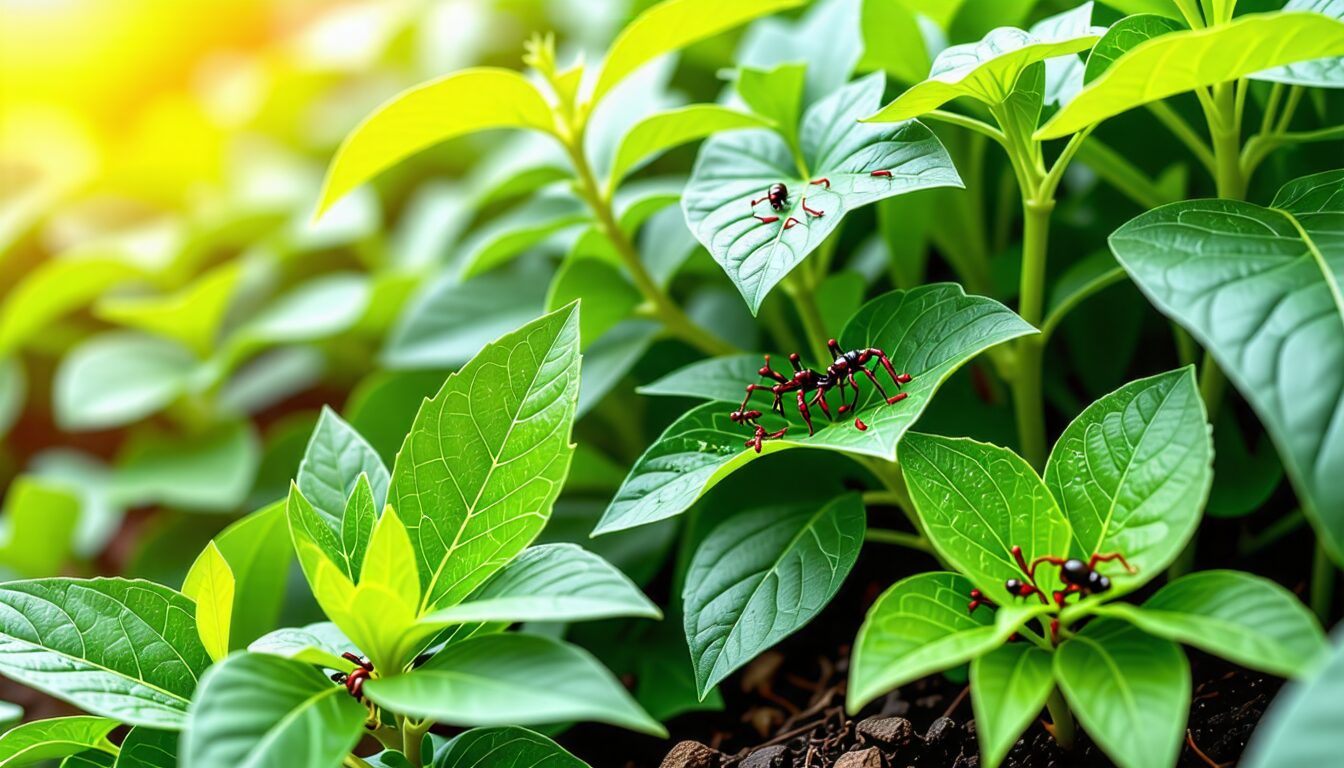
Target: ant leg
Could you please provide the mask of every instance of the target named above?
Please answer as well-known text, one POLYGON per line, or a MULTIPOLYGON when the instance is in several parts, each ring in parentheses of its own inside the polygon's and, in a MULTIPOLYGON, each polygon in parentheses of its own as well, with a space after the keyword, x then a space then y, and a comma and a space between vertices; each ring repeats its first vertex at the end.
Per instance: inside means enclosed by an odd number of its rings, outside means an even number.
POLYGON ((1089 569, 1094 569, 1098 562, 1118 560, 1126 569, 1130 574, 1137 573, 1137 569, 1130 565, 1120 553, 1114 553, 1107 555, 1097 554, 1093 554, 1089 560, 1089 569))
POLYGON ((753 218, 755 218, 765 224, 773 223, 779 220, 779 216, 761 216, 753 214, 753 218))
POLYGON ((892 176, 892 172, 889 170, 878 170, 870 173, 870 176, 879 177, 886 177, 890 178, 892 176))
POLYGON ((1063 566, 1066 561, 1062 558, 1053 556, 1046 555, 1038 557, 1031 562, 1028 574, 1032 581, 1036 581, 1034 573, 1040 564, 1047 563, 1057 566, 1063 566))
POLYGON ((750 204, 752 208, 753 207, 761 202, 768 201, 770 196, 768 194, 764 197, 760 198, 751 200, 750 204))
POLYGON ((797 394, 797 406, 807 425, 809 430, 809 436, 814 435, 814 430, 808 406, 803 392, 799 391, 797 394))
POLYGON ((823 412, 830 421, 834 420, 825 397, 826 390, 821 388, 816 389, 817 394, 812 399, 812 403, 820 406, 823 412))
POLYGON ((1029 580, 1034 581, 1031 571, 1024 557, 1020 546, 1014 545, 1011 549, 1011 553, 1023 574, 1027 576, 1029 580))
POLYGON ((800 221, 793 217, 789 217, 786 221, 783 227, 784 230, 788 230, 795 225, 801 223, 800 221))
POLYGON ((861 369, 879 391, 887 404, 890 405, 905 399, 908 397, 908 393, 900 392, 892 396, 888 396, 884 389, 880 384, 873 372, 865 367, 861 369))
POLYGON ((808 214, 815 217, 820 217, 824 215, 825 211, 816 210, 809 208, 806 204, 806 199, 804 196, 800 202, 802 210, 808 214))
POLYGON ((898 387, 911 381, 912 377, 906 373, 897 373, 887 355, 880 349, 872 348, 863 351, 871 357, 876 357, 889 374, 898 387))
POLYGON ((753 383, 745 386, 746 394, 742 403, 737 410, 740 411, 745 411, 747 405, 751 398, 752 394, 756 391, 769 391, 773 392, 773 387, 753 383))
POLYGON ((828 178, 823 178, 809 182, 812 185, 816 185, 823 184, 828 190, 830 187, 830 183, 828 178))
POLYGON ((836 358, 842 357, 842 351, 836 339, 832 338, 828 340, 827 345, 828 351, 836 358))
POLYGON ((764 365, 758 371, 758 375, 771 378, 781 383, 786 383, 790 380, 770 367, 770 357, 768 354, 764 356, 764 365))
POLYGON ((783 437, 786 433, 788 428, 784 427, 778 431, 764 435, 764 439, 778 439, 783 437))

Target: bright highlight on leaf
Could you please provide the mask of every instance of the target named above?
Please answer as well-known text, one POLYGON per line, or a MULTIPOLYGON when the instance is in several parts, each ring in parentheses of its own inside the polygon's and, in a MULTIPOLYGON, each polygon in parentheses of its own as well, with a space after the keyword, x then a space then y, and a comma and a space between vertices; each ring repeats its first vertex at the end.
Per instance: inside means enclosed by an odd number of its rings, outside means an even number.
POLYGON ((234 573, 215 543, 211 542, 206 547, 188 572, 183 584, 182 593, 196 603, 196 618, 197 628, 202 644, 213 660, 218 661, 228 655, 235 586, 234 573))

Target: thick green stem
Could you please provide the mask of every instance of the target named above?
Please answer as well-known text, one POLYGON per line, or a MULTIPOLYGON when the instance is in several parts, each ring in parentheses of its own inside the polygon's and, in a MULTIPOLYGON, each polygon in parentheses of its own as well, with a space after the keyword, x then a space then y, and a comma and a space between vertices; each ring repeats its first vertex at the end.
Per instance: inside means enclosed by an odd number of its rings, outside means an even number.
POLYGON ((578 175, 578 191, 592 211, 600 228, 613 245, 639 291, 652 306, 654 315, 663 323, 668 332, 709 355, 718 356, 732 354, 738 351, 735 346, 693 322, 675 302, 659 287, 642 262, 633 243, 617 222, 610 199, 603 195, 582 149, 582 134, 563 143, 578 175))
POLYGON ((865 541, 892 544, 929 553, 933 553, 932 545, 922 535, 884 528, 868 528, 865 533, 865 541))
POLYGON ((1311 590, 1311 606, 1323 625, 1328 627, 1331 616, 1337 579, 1336 568, 1323 544, 1318 541, 1315 548, 1312 567, 1311 590))
POLYGON ((1171 131, 1173 135, 1183 142, 1199 162, 1212 174, 1216 173, 1214 156, 1212 151, 1183 118, 1164 102, 1159 101, 1148 104, 1149 111, 1171 131))
POLYGON ((1210 353, 1206 351, 1202 359, 1199 376, 1199 387, 1201 396, 1205 403, 1207 413, 1210 423, 1214 422, 1221 407, 1226 388, 1226 377, 1210 353))
POLYGON ((1062 750, 1068 751, 1072 750, 1075 742, 1075 726, 1073 717, 1059 689, 1055 688, 1048 698, 1046 704, 1052 723, 1053 736, 1056 742, 1062 750))
MULTIPOLYGON (((1017 364, 1012 381, 1016 419, 1022 456, 1038 470, 1043 469, 1046 455, 1046 445, 1042 383, 1043 345, 1039 335, 1021 337, 1017 344, 1017 364)), ((1054 201, 1039 202, 1027 201, 1024 206, 1023 256, 1020 287, 1019 314, 1032 325, 1040 328, 1043 318, 1045 272, 1047 255, 1049 222, 1054 201)))
POLYGON ((402 721, 402 728, 404 748, 404 753, 411 765, 417 768, 422 768, 423 764, 422 750, 423 738, 431 725, 430 721, 413 721, 408 718, 402 721))
POLYGON ((1214 86, 1213 98, 1217 113, 1210 121, 1210 126, 1215 162, 1215 181, 1219 197, 1238 200, 1244 198, 1246 185, 1241 163, 1240 126, 1236 118, 1235 96, 1236 82, 1227 82, 1214 86))
POLYGON ((830 354, 826 343, 828 339, 827 332, 814 296, 813 290, 799 269, 785 279, 785 287, 793 299, 806 333, 808 343, 817 362, 830 363, 830 354))

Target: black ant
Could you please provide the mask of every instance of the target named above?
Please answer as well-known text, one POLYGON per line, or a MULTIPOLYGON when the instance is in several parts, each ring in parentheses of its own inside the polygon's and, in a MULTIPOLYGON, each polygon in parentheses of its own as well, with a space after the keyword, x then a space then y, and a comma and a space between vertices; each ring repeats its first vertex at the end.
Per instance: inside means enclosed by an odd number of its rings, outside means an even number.
POLYGON ((763 415, 759 410, 739 410, 731 413, 730 418, 733 423, 742 424, 754 427, 755 431, 754 437, 744 442, 744 447, 753 447, 756 453, 761 453, 763 440, 781 438, 787 431, 787 427, 772 433, 768 431, 755 421, 763 415))
MULTIPOLYGON (((908 397, 903 391, 889 397, 873 372, 865 366, 876 357, 899 388, 913 379, 908 373, 897 373, 885 352, 876 348, 871 348, 842 351, 835 339, 829 339, 828 348, 835 357, 833 363, 824 372, 802 367, 798 353, 790 354, 789 359, 795 371, 792 379, 771 369, 768 354, 764 364, 758 371, 758 375, 772 379, 777 383, 773 385, 748 384, 742 405, 732 415, 734 422, 749 424, 757 428, 756 440, 779 436, 767 433, 752 421, 747 406, 753 392, 760 390, 772 392, 774 398, 771 409, 783 416, 782 395, 795 391, 797 406, 808 427, 810 435, 814 434, 809 405, 818 405, 829 419, 833 418, 826 397, 827 392, 838 386, 841 393, 841 403, 837 412, 843 414, 858 407, 859 385, 854 375, 860 372, 867 376, 889 406, 908 397), (851 404, 844 403, 846 385, 853 388, 853 400, 851 404), (814 392, 810 400, 806 396, 814 392)), ((862 431, 868 426, 856 417, 855 426, 862 431)))
MULTIPOLYGON (((1029 565, 1025 560, 1020 545, 1011 547, 1013 557, 1026 579, 1010 578, 1005 581, 1004 589, 1017 598, 1025 598, 1035 594, 1044 605, 1050 602, 1036 583, 1035 572, 1041 563, 1048 563, 1059 567, 1059 577, 1065 588, 1051 592, 1056 608, 1062 609, 1069 595, 1076 594, 1084 597, 1109 591, 1112 585, 1110 579, 1095 569, 1100 562, 1119 561, 1131 575, 1138 572, 1120 553, 1103 554, 1094 553, 1087 562, 1074 558, 1067 559, 1048 555, 1036 557, 1029 565)), ((977 590, 972 590, 969 610, 973 612, 979 606, 997 607, 977 590)), ((1051 635, 1056 638, 1058 631, 1058 619, 1051 621, 1051 635)))
MULTIPOLYGON (((764 197, 751 200, 750 205, 754 209, 756 205, 763 201, 768 201, 772 209, 777 212, 785 209, 788 205, 789 192, 786 185, 782 183, 775 183, 769 187, 764 197)), ((801 198, 801 207, 804 212, 814 217, 821 217, 826 212, 819 210, 815 210, 806 206, 806 197, 801 198)), ((775 222, 779 220, 779 216, 761 216, 753 213, 753 217, 766 224, 775 222)), ((800 222, 795 217, 788 217, 782 229, 789 229, 800 222)), ((824 178, 810 182, 810 185, 824 185, 829 190, 830 184, 829 179, 824 178)))
POLYGON ((366 680, 370 679, 374 668, 371 662, 366 661, 354 653, 348 652, 342 654, 342 657, 356 665, 356 669, 349 673, 339 672, 332 675, 331 679, 335 682, 345 686, 349 694, 359 701, 363 701, 362 688, 366 680))

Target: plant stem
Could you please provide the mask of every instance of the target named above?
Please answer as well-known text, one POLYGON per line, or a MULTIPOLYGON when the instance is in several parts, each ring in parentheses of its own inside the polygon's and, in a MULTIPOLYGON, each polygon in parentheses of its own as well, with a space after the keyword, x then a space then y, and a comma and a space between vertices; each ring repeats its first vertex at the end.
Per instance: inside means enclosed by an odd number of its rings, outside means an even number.
POLYGON ((800 270, 796 270, 784 280, 784 285, 794 302, 816 361, 829 364, 830 355, 826 342, 828 338, 826 329, 818 308, 812 288, 800 270))
POLYGON ((582 149, 583 142, 581 132, 562 141, 578 176, 579 192, 597 219, 598 226, 614 246, 640 292, 652 306, 654 314, 671 334, 709 355, 718 356, 732 354, 738 351, 735 346, 693 322, 675 302, 659 287, 643 264, 633 243, 617 222, 610 198, 603 195, 582 149))
POLYGON ((1217 111, 1209 120, 1215 160, 1215 179, 1218 197, 1239 200, 1245 195, 1245 183, 1240 160, 1240 124, 1236 121, 1235 92, 1235 82, 1219 83, 1213 87, 1213 101, 1217 111))
POLYGON ((1334 564, 1322 543, 1318 540, 1313 557, 1311 585, 1311 606, 1323 625, 1328 626, 1332 611, 1337 574, 1334 564))
POLYGON ((868 528, 865 533, 865 541, 892 544, 929 553, 933 553, 932 545, 921 535, 897 530, 881 528, 868 528))
POLYGON ((1046 705, 1052 721, 1054 739, 1062 750, 1069 751, 1073 749, 1075 741, 1075 726, 1073 716, 1057 686, 1047 699, 1046 705))
MULTIPOLYGON (((1017 344, 1017 366, 1011 382, 1021 451, 1024 458, 1039 471, 1044 467, 1046 447, 1042 383, 1043 345, 1039 335, 1021 337, 1017 344)), ((1054 205, 1053 200, 1042 203, 1028 200, 1024 205, 1024 225, 1019 307, 1019 314, 1030 324, 1038 328, 1042 324, 1045 271, 1047 254, 1049 221, 1054 205)))
POLYGON ((1211 354, 1206 350, 1201 361, 1198 385, 1201 396, 1205 403, 1207 413, 1210 423, 1214 422, 1220 409, 1226 388, 1226 380, 1225 376, 1211 354))
POLYGON ((404 753, 411 765, 417 768, 423 767, 422 748, 423 738, 432 723, 428 720, 416 721, 406 718, 402 722, 404 753))
POLYGON ((1289 534, 1304 526, 1306 522, 1305 513, 1299 508, 1281 518, 1268 526, 1259 533, 1254 534, 1244 531, 1239 538, 1237 550, 1239 555, 1244 557, 1254 555, 1279 541, 1289 534))
POLYGON ((975 132, 994 140, 1002 146, 1007 147, 1007 139, 1002 131, 980 120, 945 110, 933 110, 923 114, 921 117, 959 126, 975 132))
POLYGON ((1211 175, 1215 173, 1215 160, 1211 149, 1194 131, 1186 121, 1170 107, 1161 101, 1147 105, 1151 113, 1168 128, 1170 132, 1183 142, 1196 158, 1206 169, 1211 175))
POLYGON ((342 764, 348 768, 372 768, 368 762, 352 754, 347 754, 343 760, 342 764))

